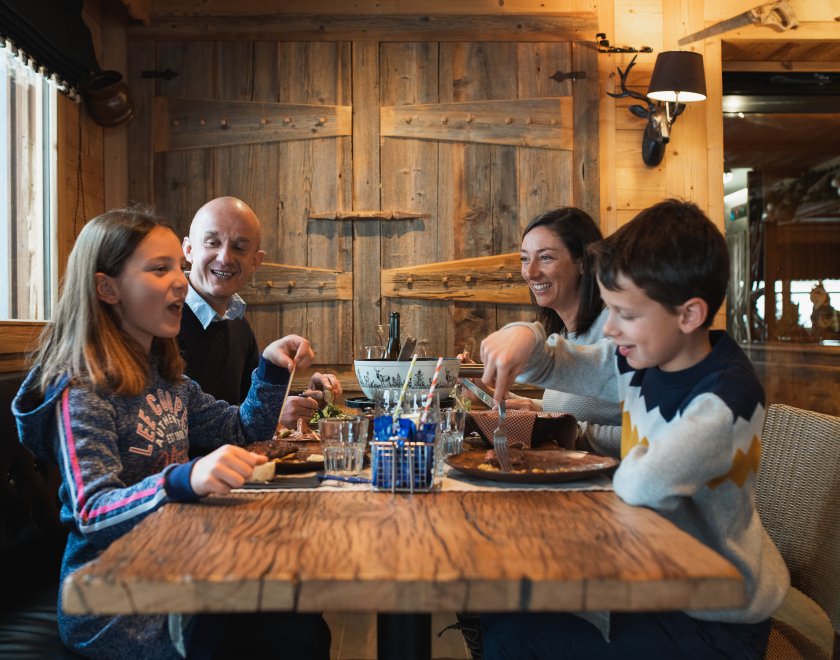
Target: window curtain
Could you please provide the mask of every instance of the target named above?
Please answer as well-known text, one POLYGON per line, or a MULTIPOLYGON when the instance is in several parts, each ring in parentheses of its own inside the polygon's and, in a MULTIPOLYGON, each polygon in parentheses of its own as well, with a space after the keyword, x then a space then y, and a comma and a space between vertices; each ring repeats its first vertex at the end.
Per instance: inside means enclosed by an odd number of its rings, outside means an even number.
POLYGON ((0 35, 18 49, 19 56, 33 68, 49 77, 56 77, 78 91, 82 81, 92 73, 97 73, 101 70, 96 60, 90 31, 82 19, 82 0, 0 0, 0 35))

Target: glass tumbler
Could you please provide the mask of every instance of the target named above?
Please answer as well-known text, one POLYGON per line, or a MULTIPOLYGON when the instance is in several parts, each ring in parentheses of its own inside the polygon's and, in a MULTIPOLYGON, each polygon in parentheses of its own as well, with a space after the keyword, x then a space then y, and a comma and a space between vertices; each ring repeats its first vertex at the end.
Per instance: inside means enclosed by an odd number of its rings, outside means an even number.
POLYGON ((448 456, 462 452, 466 415, 466 410, 450 408, 440 411, 439 422, 440 435, 435 445, 435 476, 441 478, 444 474, 444 460, 448 456))
POLYGON ((357 416, 348 418, 321 418, 318 423, 326 474, 339 475, 358 475, 362 469, 367 439, 368 419, 357 416))

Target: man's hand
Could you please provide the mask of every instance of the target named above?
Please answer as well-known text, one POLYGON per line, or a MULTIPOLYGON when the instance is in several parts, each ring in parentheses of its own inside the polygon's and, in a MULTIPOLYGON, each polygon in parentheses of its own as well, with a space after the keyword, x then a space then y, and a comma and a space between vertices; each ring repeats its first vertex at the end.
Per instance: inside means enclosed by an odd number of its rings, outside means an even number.
POLYGON ((292 430, 296 429, 298 419, 304 419, 307 423, 319 409, 318 401, 314 398, 307 396, 291 396, 287 398, 279 421, 285 427, 292 430))
MULTIPOLYGON (((342 394, 343 389, 339 380, 334 374, 322 374, 315 371, 310 380, 309 389, 304 394, 311 396, 309 391, 318 392, 331 392, 333 401, 342 394)), ((326 400, 322 396, 321 400, 326 400)))
POLYGON ((267 461, 266 456, 254 453, 233 445, 224 445, 195 462, 190 477, 190 485, 197 495, 204 496, 211 493, 224 494, 229 493, 231 489, 241 487, 252 474, 254 467, 267 461))
POLYGON ((515 326, 494 332, 482 341, 480 351, 484 368, 482 380, 485 384, 495 386, 494 400, 501 401, 514 383, 517 375, 521 372, 535 348, 535 336, 533 331, 525 326, 515 326))
POLYGON ((305 368, 312 364, 314 357, 314 353, 308 340, 296 335, 288 335, 269 344, 263 352, 263 357, 280 367, 284 367, 291 372, 296 368, 305 368))

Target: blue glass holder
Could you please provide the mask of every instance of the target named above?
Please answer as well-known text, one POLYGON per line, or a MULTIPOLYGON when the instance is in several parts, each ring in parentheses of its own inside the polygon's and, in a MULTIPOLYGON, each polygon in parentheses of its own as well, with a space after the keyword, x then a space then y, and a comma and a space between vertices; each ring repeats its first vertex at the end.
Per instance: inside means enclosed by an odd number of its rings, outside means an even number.
POLYGON ((433 487, 434 442, 437 429, 434 423, 423 424, 419 430, 411 419, 399 418, 396 425, 390 416, 382 416, 374 419, 374 438, 371 442, 372 489, 394 492, 428 492, 433 487))

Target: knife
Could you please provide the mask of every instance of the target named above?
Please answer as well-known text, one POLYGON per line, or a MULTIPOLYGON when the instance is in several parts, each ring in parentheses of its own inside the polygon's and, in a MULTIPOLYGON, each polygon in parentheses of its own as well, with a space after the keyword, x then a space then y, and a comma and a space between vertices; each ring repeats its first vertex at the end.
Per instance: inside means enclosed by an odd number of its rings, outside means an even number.
POLYGON ((460 363, 458 375, 461 377, 469 377, 482 378, 484 370, 484 365, 480 363, 460 363))
POLYGON ((474 394, 486 405, 492 409, 496 404, 495 400, 486 392, 473 383, 471 380, 465 378, 461 379, 461 383, 474 394))

